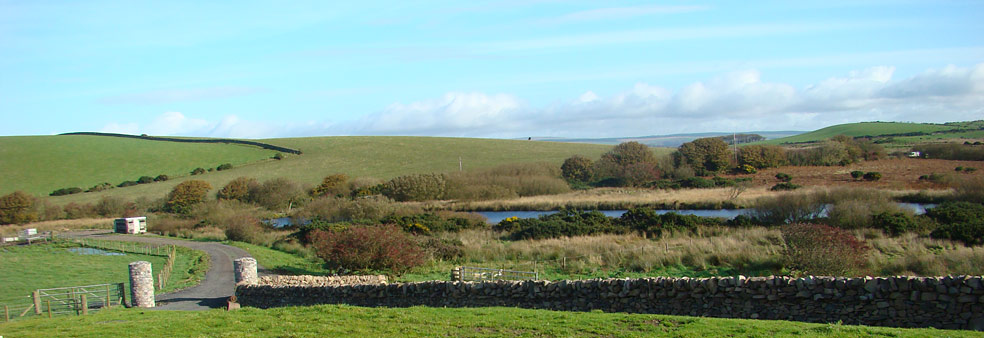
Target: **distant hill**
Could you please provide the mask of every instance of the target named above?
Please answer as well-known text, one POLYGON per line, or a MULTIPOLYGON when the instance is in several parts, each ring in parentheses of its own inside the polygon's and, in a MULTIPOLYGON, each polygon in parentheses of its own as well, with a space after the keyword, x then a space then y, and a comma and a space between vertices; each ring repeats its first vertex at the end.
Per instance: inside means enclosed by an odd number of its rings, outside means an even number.
POLYGON ((94 201, 105 195, 119 196, 132 200, 142 197, 161 198, 175 185, 188 179, 203 179, 217 189, 238 176, 254 177, 262 181, 270 178, 285 177, 305 185, 316 185, 325 175, 343 173, 351 177, 371 177, 386 179, 405 174, 458 171, 460 163, 465 170, 491 167, 509 163, 546 161, 559 165, 574 153, 595 159, 612 147, 606 145, 488 139, 421 137, 319 137, 254 140, 258 142, 303 151, 301 155, 287 154, 283 160, 272 160, 277 151, 242 144, 169 142, 158 139, 127 138, 89 135, 60 135, 55 136, 13 136, 0 138, 0 195, 21 190, 37 196, 45 196, 57 189, 75 187, 85 189, 104 182, 115 185, 128 180, 136 181, 140 176, 169 175, 172 180, 121 188, 114 188, 104 192, 76 194, 51 198, 57 203, 94 201), (191 176, 190 171, 197 167, 214 168, 223 163, 232 163, 232 169, 191 176))
MULTIPOLYGON (((695 133, 662 135, 631 137, 607 138, 565 138, 533 137, 533 140, 537 140, 559 142, 565 142, 599 144, 614 145, 624 142, 635 141, 653 147, 669 147, 674 148, 679 146, 684 143, 692 141, 699 138, 722 136, 730 136, 734 133, 726 132, 711 132, 707 133, 695 133)), ((742 132, 738 134, 757 134, 766 138, 767 140, 787 137, 804 133, 804 131, 753 131, 751 132, 742 132)))
POLYGON ((763 141, 762 144, 794 144, 821 141, 837 135, 845 135, 855 137, 868 137, 885 139, 886 143, 902 144, 913 143, 952 138, 984 138, 984 121, 968 121, 966 122, 954 122, 942 124, 895 122, 865 122, 836 125, 797 135, 763 141))

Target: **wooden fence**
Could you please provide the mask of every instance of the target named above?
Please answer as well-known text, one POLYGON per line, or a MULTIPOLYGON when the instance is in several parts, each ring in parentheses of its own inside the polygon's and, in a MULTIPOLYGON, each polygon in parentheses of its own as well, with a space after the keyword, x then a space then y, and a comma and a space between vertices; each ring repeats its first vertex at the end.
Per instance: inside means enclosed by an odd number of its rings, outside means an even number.
POLYGON ((31 316, 39 316, 51 318, 56 315, 72 314, 77 315, 84 315, 91 311, 117 306, 126 305, 126 289, 124 283, 101 284, 47 289, 37 289, 29 295, 0 301, 3 309, 4 322, 31 316))
POLYGON ((507 280, 539 280, 538 272, 520 271, 500 269, 496 269, 472 267, 458 267, 452 270, 452 280, 459 281, 484 281, 507 280))

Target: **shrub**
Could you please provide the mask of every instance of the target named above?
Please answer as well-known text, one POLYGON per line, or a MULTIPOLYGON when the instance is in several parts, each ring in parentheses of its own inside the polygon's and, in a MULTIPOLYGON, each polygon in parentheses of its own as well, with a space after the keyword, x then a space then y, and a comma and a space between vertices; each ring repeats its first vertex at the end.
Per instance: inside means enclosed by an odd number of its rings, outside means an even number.
POLYGON ((415 230, 422 233, 439 232, 457 232, 464 229, 477 228, 486 227, 485 220, 474 218, 456 217, 454 214, 445 216, 433 213, 415 213, 415 214, 399 216, 400 215, 389 215, 380 221, 385 224, 394 224, 402 227, 406 230, 415 230), (420 231, 425 229, 427 231, 420 231))
POLYGON ((789 191, 797 189, 801 187, 802 186, 798 185, 788 182, 781 182, 771 187, 770 190, 775 191, 789 191))
POLYGON ((135 203, 126 201, 119 197, 107 196, 103 196, 92 209, 99 215, 105 217, 126 217, 135 216, 137 212, 135 203))
POLYGON ((349 186, 350 184, 351 193, 353 197, 363 197, 381 194, 383 181, 375 178, 367 177, 356 177, 350 181, 349 186))
POLYGON ((599 181, 603 181, 605 186, 641 186, 659 178, 658 164, 654 154, 648 146, 633 141, 618 144, 610 151, 602 155, 600 159, 593 167, 594 176, 599 181))
POLYGON ((875 227, 874 216, 879 214, 900 212, 901 210, 888 194, 877 190, 854 188, 856 189, 832 189, 823 198, 828 205, 827 213, 828 225, 846 229, 866 228, 875 227))
POLYGON ((629 210, 617 219, 616 225, 622 227, 636 231, 642 232, 645 236, 660 236, 666 232, 679 231, 694 231, 701 226, 720 225, 723 223, 720 218, 704 217, 692 215, 685 215, 672 212, 662 214, 658 214, 655 210, 647 208, 635 208, 629 210))
POLYGON ((225 227, 224 231, 226 238, 233 241, 237 241, 251 243, 259 245, 265 245, 262 243, 263 235, 262 237, 263 230, 259 219, 254 216, 247 213, 238 213, 222 220, 221 225, 225 227))
POLYGON ((926 144, 914 146, 911 150, 921 152, 924 157, 935 159, 962 160, 975 161, 984 161, 984 148, 971 145, 965 145, 954 143, 946 143, 942 144, 926 144))
POLYGON ((864 172, 863 171, 859 171, 855 170, 857 171, 851 171, 850 174, 853 179, 858 180, 862 178, 864 174, 864 172))
POLYGON ((167 201, 164 206, 166 211, 174 213, 181 213, 185 214, 190 212, 192 206, 202 202, 206 199, 207 192, 213 188, 207 182, 199 180, 190 180, 181 183, 174 187, 167 197, 167 201))
POLYGON ((751 167, 753 171, 748 173, 754 173, 754 169, 777 168, 787 164, 786 153, 784 148, 780 146, 764 145, 750 145, 739 148, 739 163, 742 167, 747 166, 751 167))
POLYGON ((115 186, 107 182, 92 186, 84 192, 96 192, 111 189, 115 186))
POLYGON ((743 164, 738 167, 737 168, 736 172, 739 174, 753 174, 757 173, 757 169, 753 166, 748 164, 743 164))
POLYGON ((328 232, 317 230, 312 233, 312 244, 318 257, 333 267, 355 271, 383 270, 395 273, 401 273, 424 263, 427 254, 412 237, 395 226, 390 225, 380 226, 353 226, 337 232, 328 232))
POLYGON ((199 168, 195 168, 192 172, 191 170, 191 175, 195 175, 204 174, 206 173, 206 170, 204 168, 198 167, 199 168))
POLYGON ((716 137, 709 138, 700 138, 693 141, 682 144, 674 154, 674 161, 677 166, 688 166, 694 169, 701 176, 708 174, 717 172, 728 167, 731 158, 727 143, 716 137))
POLYGON ((786 246, 784 253, 790 266, 813 275, 840 276, 850 276, 857 275, 864 267, 869 247, 862 241, 851 235, 848 231, 824 225, 804 224, 792 224, 781 227, 782 236, 786 246))
POLYGON ((863 179, 867 181, 877 181, 881 179, 883 175, 878 172, 868 172, 863 175, 863 179))
POLYGON ((37 220, 38 216, 35 207, 35 198, 21 191, 14 192, 0 197, 0 224, 22 224, 31 222, 37 220))
POLYGON ((409 214, 420 211, 404 205, 395 203, 382 195, 352 200, 334 197, 318 198, 307 204, 304 208, 296 214, 296 218, 309 219, 320 219, 328 222, 361 221, 378 222, 388 215, 399 214, 409 214))
POLYGON ((792 178, 792 176, 788 174, 784 173, 777 173, 775 176, 775 178, 781 182, 791 182, 792 178))
POLYGON ((137 183, 142 184, 154 183, 154 178, 149 176, 140 176, 142 177, 138 178, 137 183))
POLYGON ((917 230, 921 228, 918 221, 917 221, 909 214, 901 212, 883 212, 873 216, 873 227, 883 230, 884 232, 893 236, 897 236, 904 233, 917 230))
POLYGON ((330 195, 337 195, 341 196, 349 194, 348 187, 345 185, 348 180, 348 176, 344 174, 334 174, 325 177, 320 185, 314 188, 310 193, 312 197, 316 197, 330 195))
POLYGON ((231 169, 233 168, 233 165, 230 163, 224 163, 215 168, 217 171, 221 171, 231 169))
POLYGON ((237 177, 228 183, 218 191, 216 197, 221 200, 237 200, 243 202, 249 201, 249 195, 250 191, 259 185, 256 179, 247 177, 237 177))
POLYGON ((281 153, 276 153, 272 158, 276 160, 281 160, 285 158, 285 156, 281 153))
POLYGON ((930 233, 930 237, 938 239, 948 239, 963 242, 966 246, 971 246, 984 244, 984 220, 979 219, 974 221, 966 222, 943 224, 930 233))
POLYGON ((75 187, 71 187, 73 188, 64 188, 58 189, 49 194, 49 196, 60 196, 74 194, 83 192, 81 188, 75 187))
POLYGON ((984 177, 966 177, 968 178, 963 178, 954 183, 954 188, 956 191, 955 198, 964 201, 979 203, 984 203, 984 177))
POLYGON ((692 178, 685 179, 680 181, 680 186, 687 188, 712 188, 716 186, 714 181, 710 180, 700 177, 690 177, 692 178))
POLYGON ((801 193, 799 194, 789 194, 781 196, 773 196, 761 197, 754 202, 755 207, 751 213, 752 217, 766 224, 775 225, 787 223, 799 223, 811 221, 815 219, 824 213, 826 209, 826 203, 821 197, 816 194, 801 193))
POLYGON ((124 187, 135 186, 139 184, 138 182, 134 181, 125 181, 117 185, 117 187, 124 187))
POLYGON ((969 223, 984 219, 984 205, 976 203, 961 201, 955 202, 945 202, 936 207, 932 208, 926 210, 926 215, 937 222, 942 224, 959 223, 969 223))
POLYGON ((460 240, 454 239, 444 239, 427 236, 421 237, 420 246, 429 253, 436 259, 446 261, 451 261, 456 260, 464 256, 463 244, 460 240))
POLYGON ((284 178, 274 178, 257 185, 251 185, 250 187, 248 200, 270 210, 281 211, 287 212, 295 206, 299 206, 309 199, 304 189, 294 182, 284 178))
POLYGON ((438 200, 443 198, 447 192, 447 179, 445 175, 437 174, 416 174, 396 177, 385 183, 382 190, 382 194, 397 201, 417 201, 438 200))
POLYGON ((494 230, 505 231, 510 231, 510 238, 515 240, 532 239, 540 239, 590 235, 604 233, 623 233, 628 229, 616 225, 611 218, 598 211, 585 212, 576 210, 563 209, 553 214, 543 215, 538 218, 521 219, 510 222, 503 221, 493 227, 494 230))
POLYGON ((159 175, 154 178, 155 183, 156 182, 161 182, 169 180, 169 179, 168 175, 162 174, 159 175))
POLYGON ((562 175, 565 179, 572 181, 587 182, 593 177, 593 161, 585 157, 579 155, 575 155, 565 160, 561 167, 562 175))

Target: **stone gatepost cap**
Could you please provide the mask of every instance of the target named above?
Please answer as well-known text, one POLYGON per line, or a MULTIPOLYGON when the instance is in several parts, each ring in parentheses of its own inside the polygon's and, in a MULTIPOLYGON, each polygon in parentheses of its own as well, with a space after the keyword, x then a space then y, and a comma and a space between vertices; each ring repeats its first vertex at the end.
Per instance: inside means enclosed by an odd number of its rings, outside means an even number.
POLYGON ((129 266, 148 265, 152 264, 148 261, 137 261, 129 263, 129 266))

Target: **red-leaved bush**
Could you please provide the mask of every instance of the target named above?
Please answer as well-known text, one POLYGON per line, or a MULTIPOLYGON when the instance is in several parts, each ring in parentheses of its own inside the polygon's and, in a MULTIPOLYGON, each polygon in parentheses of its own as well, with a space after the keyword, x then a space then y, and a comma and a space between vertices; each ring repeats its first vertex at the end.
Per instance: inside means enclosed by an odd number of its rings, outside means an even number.
POLYGON ((317 256, 321 258, 334 267, 357 271, 377 270, 384 270, 396 273, 401 273, 424 263, 427 254, 411 236, 395 225, 379 225, 377 226, 352 226, 341 230, 328 232, 321 230, 315 230, 309 235, 317 256))
POLYGON ((870 248, 863 242, 845 230, 824 225, 810 224, 790 224, 782 227, 781 232, 786 246, 785 253, 791 267, 813 275, 838 276, 850 276, 857 275, 865 265, 867 253, 870 248))

